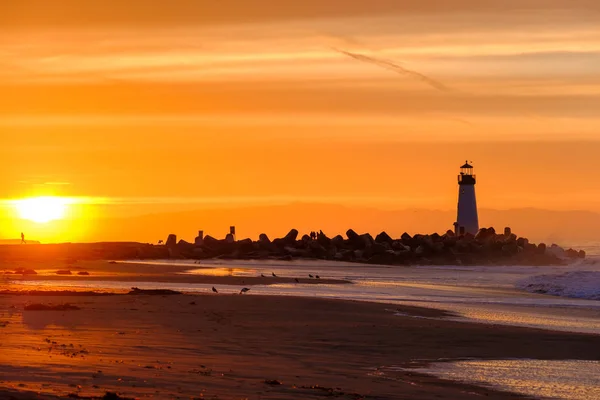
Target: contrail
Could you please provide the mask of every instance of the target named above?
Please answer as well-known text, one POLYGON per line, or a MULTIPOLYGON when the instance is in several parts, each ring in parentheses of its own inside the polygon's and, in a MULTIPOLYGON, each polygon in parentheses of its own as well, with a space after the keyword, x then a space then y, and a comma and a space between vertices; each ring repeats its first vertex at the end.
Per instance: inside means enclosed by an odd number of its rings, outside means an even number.
POLYGON ((452 91, 452 89, 441 83, 419 72, 407 69, 391 61, 351 52, 332 47, 332 50, 352 58, 356 60, 373 64, 398 73, 416 78, 436 89, 441 91, 448 92, 452 91))

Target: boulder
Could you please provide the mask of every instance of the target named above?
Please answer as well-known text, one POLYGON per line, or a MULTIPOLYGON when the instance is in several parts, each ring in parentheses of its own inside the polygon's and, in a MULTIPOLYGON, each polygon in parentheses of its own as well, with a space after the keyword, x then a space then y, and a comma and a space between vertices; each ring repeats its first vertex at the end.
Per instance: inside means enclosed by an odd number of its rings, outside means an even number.
POLYGON ((335 246, 336 248, 340 248, 344 246, 344 238, 340 235, 336 235, 335 237, 331 239, 331 245, 335 246))
POLYGON ((323 258, 327 255, 327 251, 325 247, 324 247, 316 241, 311 241, 309 245, 309 249, 312 254, 318 258, 323 258))
POLYGON ((331 244, 332 240, 323 233, 323 231, 319 231, 317 234, 317 242, 322 246, 326 248, 330 246, 331 246, 331 244))
POLYGON ((310 236, 305 234, 305 235, 302 236, 301 241, 303 244, 308 245, 312 240, 310 236))
POLYGON ((530 241, 526 238, 520 237, 517 240, 517 245, 522 248, 524 249, 528 246, 529 242, 530 241))
POLYGON ((397 240, 392 243, 392 249, 396 251, 406 251, 410 252, 411 250, 411 248, 403 243, 403 242, 397 240))
POLYGON ((177 236, 174 234, 170 234, 167 239, 165 245, 165 246, 169 247, 173 247, 176 246, 177 242, 177 236))
POLYGON ((571 248, 569 248, 569 249, 565 251, 565 255, 570 258, 579 258, 579 252, 571 248))
POLYGON ((367 261, 371 264, 376 264, 389 265, 395 263, 396 259, 396 255, 395 252, 390 250, 382 253, 376 254, 370 257, 367 261))
POLYGON ((364 251, 359 249, 353 251, 353 255, 355 259, 362 259, 363 257, 364 251))
POLYGON ((271 240, 269 238, 265 233, 261 233, 259 236, 259 240, 258 240, 260 244, 271 244, 271 240))
POLYGON ((580 250, 578 253, 578 257, 583 259, 584 258, 586 257, 586 252, 584 250, 580 250))
POLYGON ((225 242, 228 244, 233 244, 235 242, 235 238, 233 234, 232 233, 228 233, 225 238, 225 242))
POLYGON ((410 235, 406 232, 401 235, 401 240, 406 244, 412 239, 411 235, 410 235))
POLYGON ((210 248, 215 248, 219 247, 220 243, 221 242, 217 239, 209 235, 208 235, 204 237, 204 246, 210 248))
POLYGON ((542 243, 539 243, 537 247, 537 252, 540 254, 545 254, 547 249, 547 248, 546 244, 542 243))
POLYGON ((348 239, 351 243, 354 242, 358 242, 360 241, 359 236, 354 230, 350 229, 348 231, 347 229, 346 235, 348 239))
POLYGON ((375 241, 377 243, 387 243, 392 244, 393 240, 384 230, 383 232, 382 232, 376 236, 375 241))
POLYGON ((372 236, 368 233, 360 235, 361 242, 362 240, 363 247, 369 247, 373 245, 374 244, 374 240, 372 236))
POLYGON ((246 254, 251 252, 255 250, 254 242, 251 239, 247 238, 237 242, 237 250, 238 250, 240 254, 246 254))
POLYGON ((298 249, 294 247, 288 246, 287 246, 283 248, 287 256, 288 255, 289 255, 293 257, 305 257, 308 255, 307 250, 303 249, 298 249))
POLYGON ((288 234, 283 238, 286 242, 287 243, 292 243, 296 241, 298 236, 298 231, 295 229, 293 229, 288 232, 288 234))

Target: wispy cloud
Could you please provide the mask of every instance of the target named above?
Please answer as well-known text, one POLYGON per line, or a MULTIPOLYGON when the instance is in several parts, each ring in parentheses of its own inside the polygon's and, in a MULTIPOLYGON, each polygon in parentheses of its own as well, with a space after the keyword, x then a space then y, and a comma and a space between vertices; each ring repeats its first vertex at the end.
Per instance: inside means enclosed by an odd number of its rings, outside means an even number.
POLYGON ((419 72, 405 68, 398 63, 375 57, 339 49, 335 48, 331 48, 337 52, 343 54, 356 60, 373 64, 401 74, 415 78, 438 90, 447 92, 452 90, 444 84, 419 72))

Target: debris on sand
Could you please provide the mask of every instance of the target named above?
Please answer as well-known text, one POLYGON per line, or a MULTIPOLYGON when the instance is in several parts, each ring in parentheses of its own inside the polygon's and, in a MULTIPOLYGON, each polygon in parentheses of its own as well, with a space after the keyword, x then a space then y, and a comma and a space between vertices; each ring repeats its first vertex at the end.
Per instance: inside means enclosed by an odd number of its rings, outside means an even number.
POLYGON ((24 309, 26 311, 61 311, 80 310, 80 308, 66 303, 57 305, 49 305, 34 303, 35 304, 26 305, 24 309))
POLYGON ((78 272, 78 275, 83 276, 89 276, 90 274, 90 273, 86 271, 85 271, 78 272))
POLYGON ((31 269, 17 268, 13 273, 13 274, 18 275, 37 275, 37 273, 35 270, 31 269))
POLYGON ((59 270, 55 272, 57 273, 55 274, 60 275, 72 275, 72 272, 69 270, 59 270))
POLYGON ((102 398, 102 400, 133 400, 133 399, 120 396, 119 394, 112 392, 106 392, 106 393, 102 398))
POLYGON ((283 383, 278 380, 265 380, 264 383, 270 385, 283 385, 281 384, 283 383))
POLYGON ((150 289, 146 290, 144 289, 140 289, 136 287, 132 287, 130 292, 127 294, 134 295, 178 295, 183 294, 182 292, 166 289, 150 289))

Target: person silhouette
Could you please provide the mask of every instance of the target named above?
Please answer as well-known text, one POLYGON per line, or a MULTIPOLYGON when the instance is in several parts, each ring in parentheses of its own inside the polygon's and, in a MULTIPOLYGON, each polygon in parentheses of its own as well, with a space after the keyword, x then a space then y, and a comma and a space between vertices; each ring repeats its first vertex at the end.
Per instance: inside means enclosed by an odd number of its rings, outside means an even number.
POLYGON ((22 231, 21 233, 21 244, 26 244, 25 237, 24 233, 22 231))

